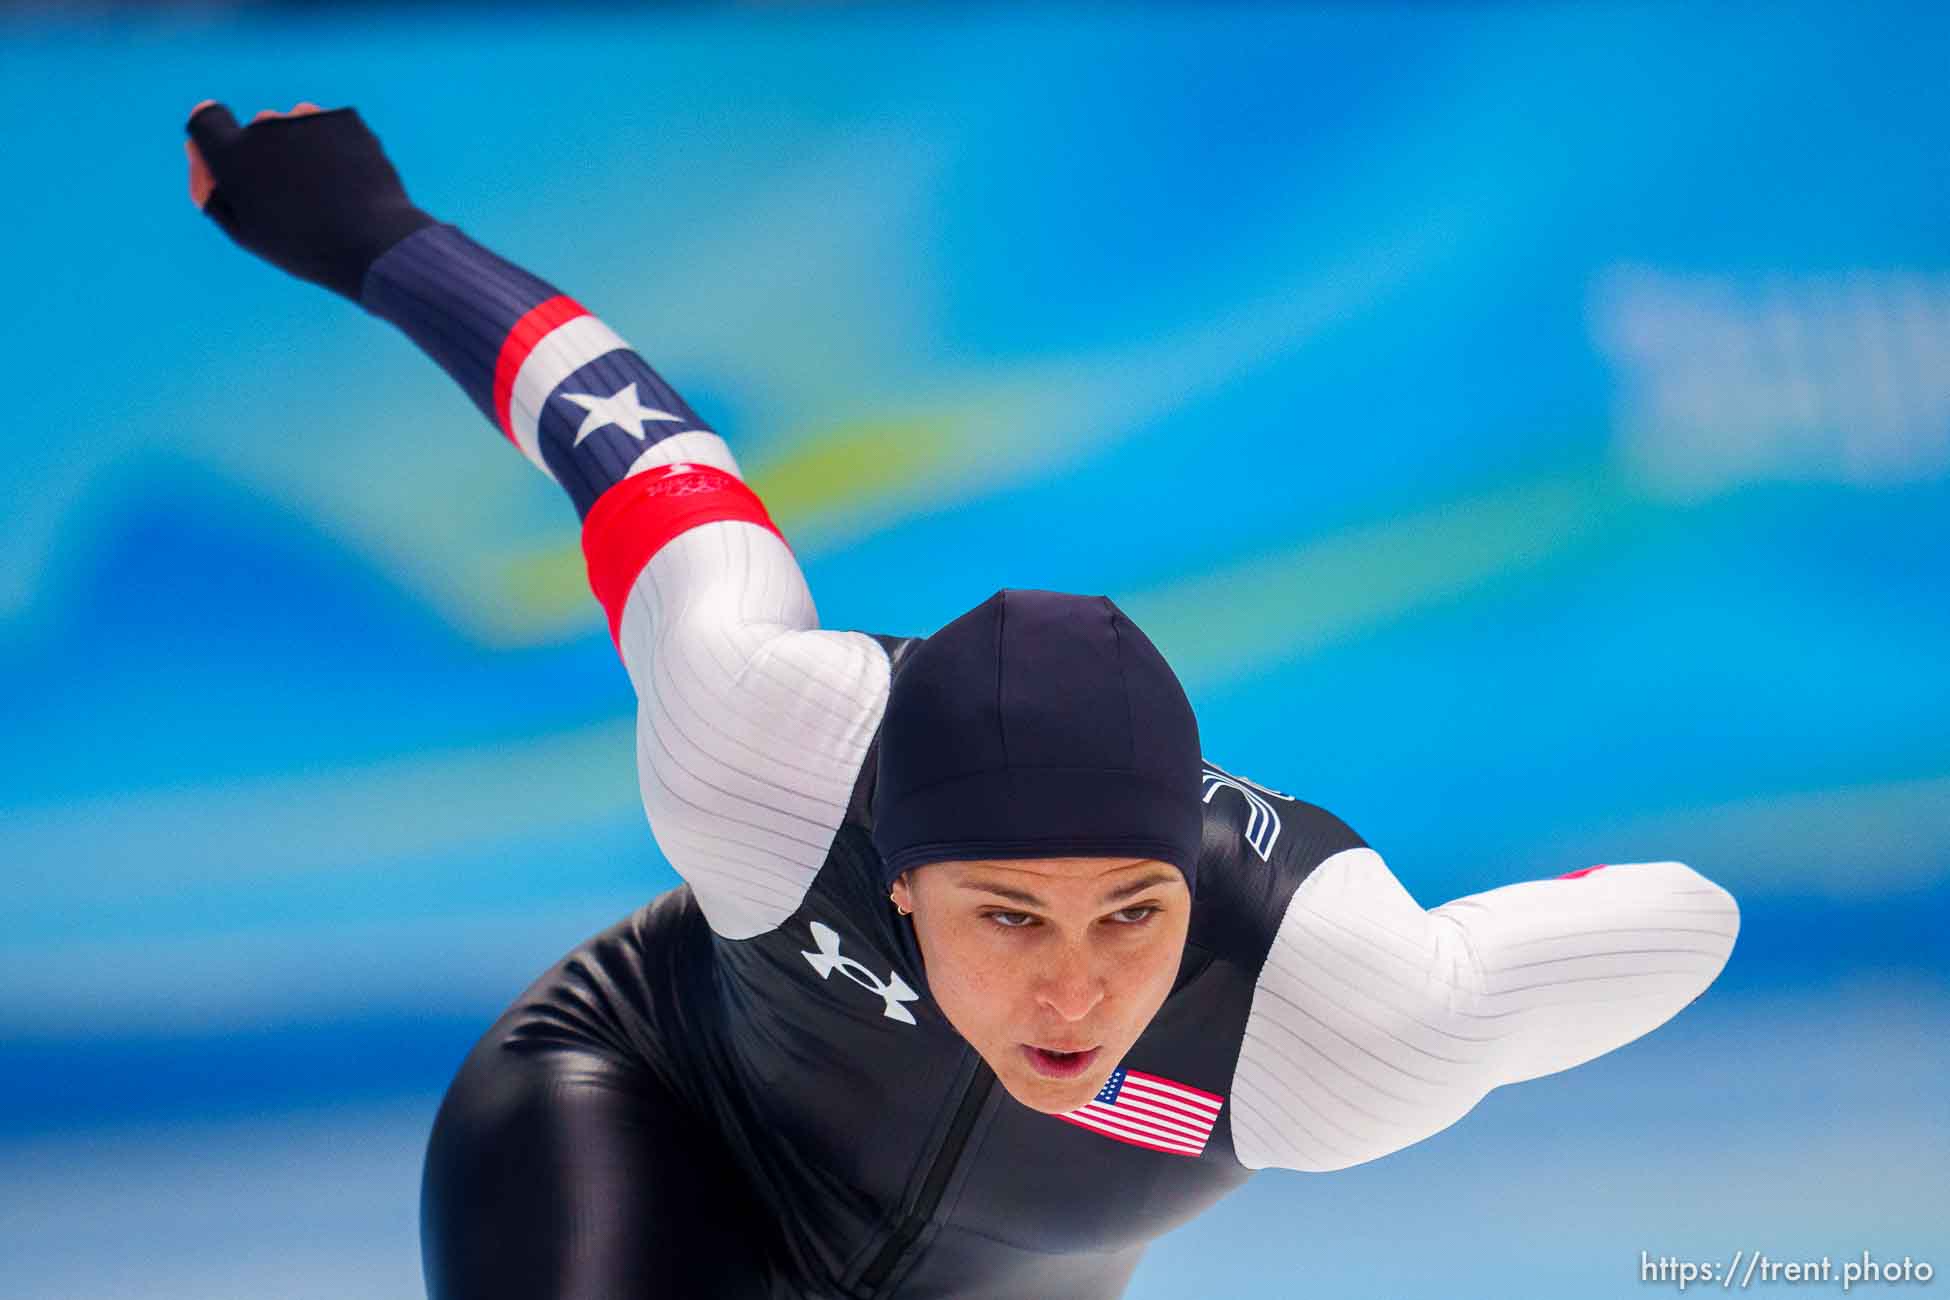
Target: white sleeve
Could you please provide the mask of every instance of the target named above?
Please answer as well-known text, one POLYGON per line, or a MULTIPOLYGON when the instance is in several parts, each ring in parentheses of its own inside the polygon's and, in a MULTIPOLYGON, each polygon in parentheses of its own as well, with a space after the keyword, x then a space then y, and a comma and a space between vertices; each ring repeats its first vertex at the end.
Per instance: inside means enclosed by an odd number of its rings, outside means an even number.
MULTIPOLYGON (((790 550, 773 532, 752 523, 720 520, 684 531, 660 549, 638 575, 625 603, 618 643, 638 697, 638 771, 643 804, 656 842, 691 887, 713 931, 728 938, 749 938, 773 929, 797 909, 826 857, 888 698, 888 655, 876 640, 861 633, 820 631, 811 595, 790 550)), ((682 461, 739 473, 728 449, 716 435, 692 430, 655 443, 631 468, 631 475, 682 461)))
POLYGON ((1370 848, 1355 848, 1330 856, 1296 888, 1256 987, 1232 1090, 1235 1151, 1245 1166, 1327 1171, 1372 1160, 1436 1133, 1459 1119, 1493 1087, 1563 1070, 1631 1041, 1668 1020, 1704 990, 1724 967, 1738 930, 1738 910, 1730 894, 1679 862, 1615 864, 1569 878, 1526 882, 1475 894, 1424 912, 1370 848))

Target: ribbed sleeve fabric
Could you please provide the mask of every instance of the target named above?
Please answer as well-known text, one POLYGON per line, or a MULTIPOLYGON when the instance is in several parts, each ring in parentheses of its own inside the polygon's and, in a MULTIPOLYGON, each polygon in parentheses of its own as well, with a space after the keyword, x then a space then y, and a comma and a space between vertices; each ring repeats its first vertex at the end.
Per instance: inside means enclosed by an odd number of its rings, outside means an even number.
POLYGON ((443 223, 421 229, 386 252, 369 268, 361 291, 366 310, 395 325, 447 372, 489 421, 499 424, 493 402, 495 363, 515 323, 534 307, 558 295, 548 284, 471 240, 456 227, 443 223))
POLYGON ((638 695, 638 770, 642 797, 658 845, 691 883, 713 931, 727 938, 749 938, 776 927, 796 910, 827 856, 887 701, 891 667, 881 644, 860 633, 819 631, 813 600, 785 543, 765 526, 722 520, 685 531, 658 551, 639 576, 622 611, 620 648, 638 695))
POLYGON ((472 240, 453 225, 438 223, 409 235, 372 264, 362 288, 365 309, 399 327, 454 379, 482 413, 538 468, 560 482, 583 518, 603 492, 625 477, 647 448, 682 432, 708 429, 677 393, 621 338, 579 303, 472 240))
POLYGON ((1738 910, 1730 894, 1679 862, 1616 864, 1575 876, 1506 886, 1423 911, 1372 849, 1358 847, 1327 858, 1296 890, 1262 970, 1244 1036, 1232 1094, 1235 1151, 1245 1166, 1327 1171, 1366 1162, 1427 1137, 1457 1121, 1493 1087, 1563 1070, 1627 1043, 1665 1022, 1703 992, 1724 966, 1738 931, 1738 910))

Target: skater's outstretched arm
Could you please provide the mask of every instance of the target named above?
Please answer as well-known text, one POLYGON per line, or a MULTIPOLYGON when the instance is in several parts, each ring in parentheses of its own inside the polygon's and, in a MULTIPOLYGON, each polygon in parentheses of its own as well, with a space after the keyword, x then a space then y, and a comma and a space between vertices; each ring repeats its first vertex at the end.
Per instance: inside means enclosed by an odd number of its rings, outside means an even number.
POLYGON ((241 128, 223 104, 204 100, 187 120, 191 198, 238 243, 292 274, 330 289, 400 328, 450 375, 479 409, 535 467, 562 486, 581 517, 590 579, 639 698, 638 765, 643 802, 658 843, 691 885, 715 930, 734 939, 764 933, 795 910, 827 854, 885 704, 890 666, 880 643, 859 633, 822 631, 799 566, 725 444, 614 330, 577 301, 413 205, 378 141, 353 109, 300 104, 289 114, 266 111, 241 128))
POLYGON ((1363 1163, 1430 1136, 1458 1120, 1494 1087, 1564 1070, 1631 1041, 1664 1023, 1702 993, 1724 967, 1738 932, 1738 908, 1728 892, 1680 862, 1617 864, 1491 889, 1424 911, 1370 847, 1346 849, 1323 862, 1297 887, 1259 980, 1233 1091, 1235 1147, 1245 1164, 1322 1171, 1363 1163))

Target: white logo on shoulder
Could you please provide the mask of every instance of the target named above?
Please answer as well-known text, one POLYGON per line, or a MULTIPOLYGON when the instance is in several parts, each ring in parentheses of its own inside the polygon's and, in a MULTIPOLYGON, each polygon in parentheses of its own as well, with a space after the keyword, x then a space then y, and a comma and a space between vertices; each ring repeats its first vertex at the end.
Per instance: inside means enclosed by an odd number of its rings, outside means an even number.
POLYGON ((1281 820, 1277 811, 1264 796, 1269 795, 1290 802, 1293 797, 1244 778, 1226 772, 1208 759, 1204 761, 1203 786, 1203 802, 1209 805, 1220 788, 1236 790, 1248 804, 1249 816, 1244 838, 1264 861, 1268 860, 1281 831, 1281 820))
POLYGON ((833 929, 819 922, 811 922, 810 929, 818 952, 802 950, 802 954, 822 979, 826 979, 837 969, 848 979, 884 999, 884 1016, 912 1025, 918 1024, 916 1019, 903 1003, 918 1001, 919 995, 909 988, 896 972, 891 971, 884 981, 862 963, 840 953, 840 937, 833 929))

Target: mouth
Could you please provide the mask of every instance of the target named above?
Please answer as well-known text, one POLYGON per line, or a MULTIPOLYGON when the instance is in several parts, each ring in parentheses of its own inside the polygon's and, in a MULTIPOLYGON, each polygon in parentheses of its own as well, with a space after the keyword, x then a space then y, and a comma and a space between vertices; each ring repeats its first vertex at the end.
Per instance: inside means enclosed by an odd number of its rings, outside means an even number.
POLYGON ((1044 1077, 1054 1079, 1073 1079, 1085 1073, 1095 1061, 1101 1050, 1099 1046, 1070 1051, 1060 1051, 1024 1044, 1021 1049, 1034 1070, 1044 1077))

